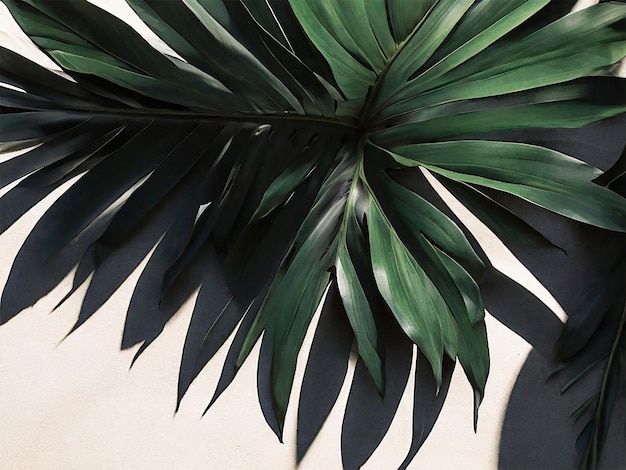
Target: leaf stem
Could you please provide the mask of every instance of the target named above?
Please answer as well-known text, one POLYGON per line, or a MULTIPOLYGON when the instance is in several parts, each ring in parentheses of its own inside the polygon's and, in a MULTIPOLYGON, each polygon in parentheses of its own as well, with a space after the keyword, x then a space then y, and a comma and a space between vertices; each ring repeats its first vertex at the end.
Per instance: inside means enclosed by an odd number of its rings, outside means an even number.
POLYGON ((348 224, 351 212, 354 208, 354 199, 357 193, 357 187, 363 173, 364 147, 366 137, 361 133, 358 138, 356 144, 354 173, 351 182, 345 207, 342 221, 338 236, 339 243, 343 245, 347 249, 346 241, 347 237, 348 224))
POLYGON ((398 46, 392 55, 385 64, 381 72, 378 76, 373 86, 369 91, 359 120, 359 126, 362 130, 366 130, 371 126, 371 122, 375 114, 373 111, 377 111, 380 107, 372 109, 377 100, 381 84, 382 84, 394 61, 408 43, 413 37, 421 26, 424 21, 435 6, 435 2, 424 16, 413 28, 411 32, 398 46))
POLYGON ((218 123, 229 122, 235 122, 265 124, 296 124, 300 126, 305 123, 315 126, 319 126, 330 132, 345 135, 347 130, 354 135, 359 129, 358 125, 351 121, 342 119, 303 115, 293 113, 277 114, 253 114, 241 113, 223 114, 197 111, 177 110, 140 109, 110 108, 66 107, 54 110, 61 111, 101 115, 133 117, 151 119, 172 119, 191 120, 214 121, 218 123))

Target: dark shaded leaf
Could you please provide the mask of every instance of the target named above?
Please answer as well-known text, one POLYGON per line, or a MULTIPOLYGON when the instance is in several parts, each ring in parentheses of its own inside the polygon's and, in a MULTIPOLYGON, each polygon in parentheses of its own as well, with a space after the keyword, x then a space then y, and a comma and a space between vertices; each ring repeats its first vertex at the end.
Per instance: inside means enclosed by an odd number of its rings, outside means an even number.
POLYGON ((342 425, 342 462, 345 469, 359 469, 373 453, 381 442, 391 424, 396 413, 409 379, 413 352, 412 344, 395 324, 388 322, 381 332, 384 346, 383 358, 386 377, 386 384, 384 397, 379 394, 366 369, 361 361, 357 363, 342 425), (368 414, 362 411, 369 410, 368 414))
POLYGON ((328 291, 326 300, 321 312, 304 374, 298 412, 297 435, 297 461, 301 461, 318 434, 336 401, 346 376, 353 337, 351 327, 344 314, 344 310, 336 283, 332 283, 328 291))

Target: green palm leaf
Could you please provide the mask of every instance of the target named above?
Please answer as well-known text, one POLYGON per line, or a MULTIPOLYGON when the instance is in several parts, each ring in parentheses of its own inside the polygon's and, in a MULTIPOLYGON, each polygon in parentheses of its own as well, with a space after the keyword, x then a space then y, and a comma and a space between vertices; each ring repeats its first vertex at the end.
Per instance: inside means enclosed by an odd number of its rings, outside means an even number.
MULTIPOLYGON (((56 74, 3 47, 0 80, 16 88, 0 87, 2 148, 33 147, 21 155, 0 163, 1 186, 16 183, 0 203, 28 188, 52 188, 79 176, 42 217, 24 245, 36 253, 34 264, 55 258, 78 238, 91 239, 92 265, 83 259, 74 287, 100 268, 157 214, 165 214, 153 255, 164 301, 203 250, 215 250, 231 296, 210 310, 195 374, 236 329, 231 366, 240 367, 261 335, 272 357, 271 381, 275 415, 282 430, 300 349, 318 306, 334 296, 351 327, 360 356, 379 392, 385 394, 385 331, 395 324, 418 348, 432 370, 437 391, 446 381, 445 359, 459 360, 474 391, 476 412, 483 396, 490 363, 479 283, 485 268, 462 227, 438 209, 431 193, 418 194, 400 182, 415 166, 438 177, 506 241, 546 239, 484 193, 485 188, 510 194, 574 220, 615 231, 626 231, 624 199, 592 182, 602 171, 562 153, 535 145, 495 140, 492 133, 523 129, 578 127, 625 112, 626 108, 615 95, 597 97, 597 83, 618 82, 618 78, 588 79, 589 74, 601 74, 626 55, 626 35, 613 25, 626 17, 626 6, 608 2, 565 17, 543 27, 522 28, 548 5, 548 0, 529 0, 516 2, 459 0, 320 2, 316 0, 223 1, 195 0, 175 1, 127 0, 131 8, 178 56, 159 52, 127 24, 84 0, 65 1, 3 0, 22 28, 64 71, 56 74)), ((17 301, 4 289, 1 321, 6 321, 44 292, 17 301)), ((190 355, 194 343, 189 339, 184 355, 190 355)), ((181 377, 181 395, 188 385, 181 377)))

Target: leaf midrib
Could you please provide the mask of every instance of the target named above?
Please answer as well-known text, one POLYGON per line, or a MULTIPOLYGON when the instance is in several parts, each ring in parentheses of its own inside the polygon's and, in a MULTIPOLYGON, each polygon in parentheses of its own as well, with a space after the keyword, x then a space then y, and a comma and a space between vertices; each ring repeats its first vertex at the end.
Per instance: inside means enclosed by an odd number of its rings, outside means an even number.
POLYGON ((411 40, 430 13, 435 7, 437 3, 436 1, 424 15, 422 19, 416 23, 411 32, 402 42, 400 42, 389 59, 385 63, 384 67, 378 75, 371 89, 366 98, 362 111, 358 117, 359 121, 359 127, 364 131, 371 127, 371 122, 377 115, 371 111, 377 111, 377 109, 372 109, 376 101, 381 86, 393 63, 404 48, 411 40))
MULTIPOLYGON (((234 113, 215 113, 199 111, 161 109, 151 108, 141 109, 89 107, 71 106, 53 108, 55 112, 82 113, 92 115, 102 115, 134 118, 157 119, 169 119, 215 121, 216 123, 235 122, 258 124, 287 124, 292 123, 295 128, 307 124, 318 126, 329 132, 345 135, 358 135, 359 127, 354 121, 335 118, 329 118, 291 113, 280 114, 234 113)), ((50 110, 46 109, 41 111, 45 112, 50 110)))

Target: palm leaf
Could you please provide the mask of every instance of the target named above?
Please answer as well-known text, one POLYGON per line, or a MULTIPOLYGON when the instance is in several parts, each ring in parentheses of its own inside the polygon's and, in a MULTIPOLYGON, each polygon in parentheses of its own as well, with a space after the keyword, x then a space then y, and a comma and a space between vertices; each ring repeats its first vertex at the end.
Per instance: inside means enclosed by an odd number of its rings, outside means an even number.
MULTIPOLYGON (((16 184, 0 201, 0 209, 35 187, 51 190, 72 179, 73 183, 39 220, 27 239, 3 293, 2 321, 7 321, 46 292, 14 293, 12 286, 23 267, 36 267, 63 257, 63 249, 85 239, 90 247, 76 272, 75 289, 92 273, 106 272, 131 239, 147 227, 158 227, 145 244, 157 247, 145 271, 161 283, 155 305, 166 302, 203 252, 212 251, 221 265, 228 294, 209 308, 195 310, 182 361, 195 360, 191 375, 181 375, 178 398, 233 331, 237 331, 215 400, 260 338, 271 357, 271 384, 274 409, 281 432, 292 388, 298 355, 318 305, 333 302, 333 310, 347 318, 363 363, 380 393, 386 394, 390 333, 398 329, 419 348, 419 365, 428 364, 435 380, 428 399, 439 404, 452 370, 444 364, 458 358, 474 391, 476 412, 483 397, 490 362, 479 284, 485 266, 462 228, 440 210, 430 191, 417 193, 399 181, 415 167, 435 175, 507 241, 545 241, 542 235, 484 193, 485 188, 510 194, 574 220, 612 230, 625 231, 624 199, 592 182, 601 171, 565 154, 534 145, 493 140, 493 133, 528 128, 574 128, 625 112, 619 96, 597 98, 597 82, 585 77, 604 72, 626 55, 626 36, 613 25, 626 17, 626 7, 609 1, 544 25, 538 19, 549 1, 454 0, 321 2, 312 0, 226 1, 191 0, 175 1, 127 0, 136 13, 176 54, 159 52, 125 22, 85 1, 3 0, 24 31, 64 71, 60 75, 2 47, 0 80, 13 87, 0 87, 2 147, 30 149, 0 164, 1 186, 16 184)), ((87 297, 77 326, 103 301, 87 297)), ((27 210, 27 204, 3 225, 4 230, 27 210)), ((55 275, 64 276, 72 267, 65 262, 55 275)), ((425 436, 415 436, 412 453, 425 436)))

